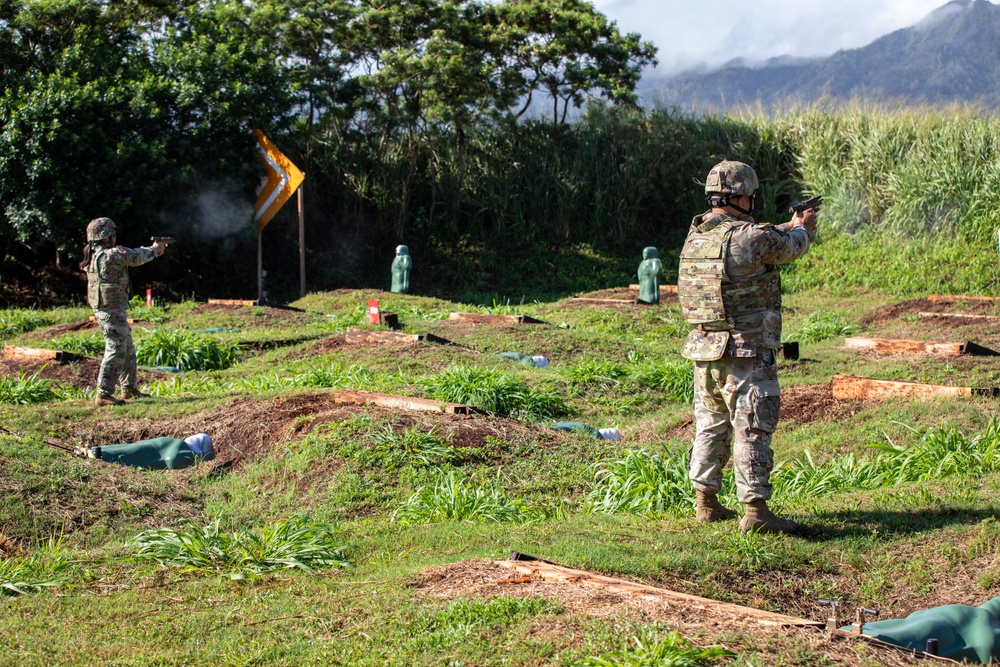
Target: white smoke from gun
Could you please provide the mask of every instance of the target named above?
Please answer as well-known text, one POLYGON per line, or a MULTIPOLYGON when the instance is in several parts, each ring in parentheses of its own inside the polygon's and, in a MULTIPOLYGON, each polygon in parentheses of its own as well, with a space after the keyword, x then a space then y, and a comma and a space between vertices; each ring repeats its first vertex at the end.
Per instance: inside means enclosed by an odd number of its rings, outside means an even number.
POLYGON ((252 204, 234 183, 222 183, 203 188, 199 191, 196 197, 198 215, 197 220, 198 236, 204 240, 224 238, 250 228, 253 222, 253 209, 252 204))

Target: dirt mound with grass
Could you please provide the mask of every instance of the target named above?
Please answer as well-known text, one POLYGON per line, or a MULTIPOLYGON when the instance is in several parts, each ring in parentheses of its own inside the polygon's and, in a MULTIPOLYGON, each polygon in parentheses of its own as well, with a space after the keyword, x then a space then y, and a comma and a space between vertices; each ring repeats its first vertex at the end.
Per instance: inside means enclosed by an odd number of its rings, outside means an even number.
POLYGON ((36 332, 36 335, 44 339, 49 339, 56 338, 68 333, 84 331, 99 330, 97 322, 93 320, 84 320, 82 321, 69 323, 52 326, 36 332))
POLYGON ((529 428, 518 422, 495 417, 460 415, 431 412, 406 412, 370 405, 339 404, 333 401, 330 393, 313 393, 271 399, 241 398, 217 407, 207 414, 187 415, 172 419, 119 419, 102 422, 94 435, 96 444, 129 443, 162 436, 184 438, 199 432, 208 433, 212 438, 217 457, 210 465, 227 469, 238 469, 247 463, 270 455, 280 445, 306 435, 322 424, 344 421, 359 413, 389 421, 395 430, 403 430, 414 426, 435 432, 456 448, 491 447, 490 437, 502 442, 516 432, 525 432, 529 428))
POLYGON ((234 316, 244 318, 251 322, 258 323, 262 326, 271 326, 277 323, 287 324, 299 322, 305 323, 314 321, 317 315, 292 307, 282 307, 270 305, 246 306, 223 304, 206 304, 199 304, 192 309, 191 313, 234 316))
POLYGON ((781 388, 780 421, 795 424, 803 424, 821 421, 828 421, 854 415, 868 405, 864 401, 842 401, 834 398, 832 394, 832 381, 814 385, 798 385, 781 388))

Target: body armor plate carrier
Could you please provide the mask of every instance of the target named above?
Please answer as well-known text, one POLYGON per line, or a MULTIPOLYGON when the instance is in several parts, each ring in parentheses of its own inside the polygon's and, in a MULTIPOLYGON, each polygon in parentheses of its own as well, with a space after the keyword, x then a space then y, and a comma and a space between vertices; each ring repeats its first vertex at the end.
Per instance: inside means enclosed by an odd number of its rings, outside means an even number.
POLYGON ((727 250, 735 226, 748 224, 728 219, 706 232, 691 231, 681 252, 678 280, 678 295, 683 316, 691 324, 707 330, 727 330, 733 328, 733 320, 742 316, 766 311, 780 302, 780 280, 777 267, 769 267, 766 272, 734 283, 728 279, 725 269, 727 250))

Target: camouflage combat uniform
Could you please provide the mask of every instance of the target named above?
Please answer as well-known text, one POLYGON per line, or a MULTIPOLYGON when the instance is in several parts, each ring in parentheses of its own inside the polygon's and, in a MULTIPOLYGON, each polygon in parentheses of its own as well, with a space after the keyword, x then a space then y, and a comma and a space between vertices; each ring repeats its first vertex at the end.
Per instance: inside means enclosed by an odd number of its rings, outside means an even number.
POLYGON ((112 395, 118 383, 124 388, 137 388, 136 354, 126 314, 131 287, 127 267, 145 264, 157 256, 154 247, 126 248, 120 245, 108 248, 96 248, 87 269, 88 283, 88 299, 105 339, 105 352, 98 379, 98 389, 101 394, 112 395))
POLYGON ((732 436, 737 496, 742 503, 770 499, 772 488, 768 478, 773 465, 770 442, 778 421, 780 401, 775 354, 781 335, 781 294, 777 265, 788 263, 804 255, 809 246, 809 234, 802 226, 755 224, 749 215, 737 218, 725 213, 713 216, 709 212, 695 218, 682 251, 678 283, 683 315, 696 327, 685 342, 683 356, 695 361, 694 406, 696 433, 690 456, 690 477, 698 491, 714 494, 721 488, 721 472, 731 455, 729 441, 732 436))

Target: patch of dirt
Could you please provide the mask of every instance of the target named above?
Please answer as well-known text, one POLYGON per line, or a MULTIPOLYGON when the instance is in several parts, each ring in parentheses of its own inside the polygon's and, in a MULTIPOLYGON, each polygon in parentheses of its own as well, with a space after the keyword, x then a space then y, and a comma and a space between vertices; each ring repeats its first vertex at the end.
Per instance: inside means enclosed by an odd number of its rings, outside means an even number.
POLYGON ((222 304, 206 304, 199 304, 192 309, 192 313, 238 316, 245 317, 269 325, 275 321, 290 322, 298 321, 305 322, 314 320, 315 316, 299 309, 288 307, 279 307, 264 305, 254 307, 222 304))
MULTIPOLYGON (((22 361, 6 359, 0 359, 0 377, 8 376, 19 377, 22 373, 27 376, 31 376, 37 373, 39 379, 44 379, 66 384, 82 389, 92 389, 96 387, 101 361, 97 359, 88 357, 82 357, 75 361, 67 363, 60 363, 56 361, 22 361)), ((170 374, 149 370, 139 369, 140 382, 168 378, 170 374)))
POLYGON ((907 315, 915 315, 921 312, 934 313, 950 313, 974 315, 1000 315, 1000 302, 985 302, 967 301, 957 298, 953 300, 939 301, 931 301, 927 299, 911 299, 898 302, 881 307, 861 319, 861 324, 867 327, 874 327, 897 321, 907 315))
POLYGON ((868 406, 868 402, 854 401, 839 401, 832 396, 832 381, 815 385, 799 385, 781 388, 780 422, 789 422, 795 424, 802 424, 835 419, 853 415, 868 406))
POLYGON ((36 332, 41 337, 45 339, 56 338, 67 333, 91 330, 95 330, 99 328, 96 321, 90 320, 70 323, 53 326, 36 332))
MULTIPOLYGON (((460 598, 489 599, 498 597, 517 598, 539 597, 556 601, 569 611, 603 619, 630 618, 643 622, 659 621, 677 629, 695 645, 704 646, 719 643, 738 649, 743 645, 752 646, 762 664, 775 664, 779 655, 787 656, 791 646, 805 645, 817 652, 824 653, 832 665, 855 666, 870 665, 874 655, 882 665, 909 665, 924 664, 902 652, 878 650, 866 645, 827 636, 825 632, 809 628, 775 628, 762 625, 752 618, 735 618, 725 612, 700 605, 673 600, 654 601, 566 582, 549 582, 513 571, 490 560, 482 559, 432 567, 418 574, 412 583, 415 594, 448 601, 460 598)), ((813 604, 806 618, 816 617, 816 608, 813 604)), ((787 613, 801 615, 787 607, 787 613)))
POLYGON ((201 431, 211 436, 217 454, 212 466, 228 469, 240 468, 247 462, 268 456, 279 444, 291 441, 309 433, 321 424, 343 421, 360 412, 390 421, 397 431, 416 425, 426 430, 435 429, 436 433, 457 448, 490 447, 489 435, 505 441, 513 432, 527 428, 515 421, 494 417, 458 415, 433 412, 416 412, 404 413, 372 405, 362 406, 332 402, 330 393, 315 393, 283 397, 271 400, 243 398, 218 406, 207 414, 190 415, 175 419, 122 419, 103 422, 95 438, 95 444, 124 443, 165 436, 184 438, 201 431))
POLYGON ((16 555, 17 549, 13 543, 0 531, 0 559, 4 559, 16 555))

